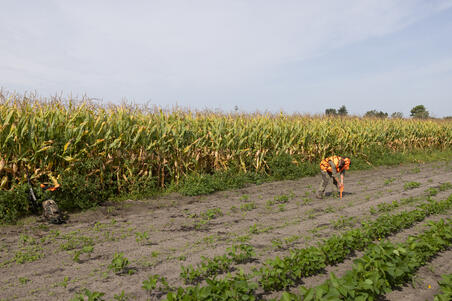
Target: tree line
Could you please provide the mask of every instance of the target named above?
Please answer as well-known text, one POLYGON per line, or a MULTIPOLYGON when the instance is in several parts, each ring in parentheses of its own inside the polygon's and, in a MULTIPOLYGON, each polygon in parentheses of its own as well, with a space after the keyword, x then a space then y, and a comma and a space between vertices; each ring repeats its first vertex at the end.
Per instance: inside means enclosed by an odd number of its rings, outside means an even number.
MULTIPOLYGON (((422 119, 432 118, 431 117, 429 112, 424 105, 417 105, 411 109, 410 113, 410 117, 422 119)), ((342 105, 339 109, 329 108, 325 109, 325 115, 330 116, 347 116, 348 112, 346 106, 342 105)), ((383 118, 388 118, 389 114, 387 112, 379 111, 373 110, 367 111, 364 115, 364 117, 383 118)), ((403 118, 403 112, 395 112, 390 115, 391 118, 403 118)), ((445 117, 446 120, 452 117, 445 117)))

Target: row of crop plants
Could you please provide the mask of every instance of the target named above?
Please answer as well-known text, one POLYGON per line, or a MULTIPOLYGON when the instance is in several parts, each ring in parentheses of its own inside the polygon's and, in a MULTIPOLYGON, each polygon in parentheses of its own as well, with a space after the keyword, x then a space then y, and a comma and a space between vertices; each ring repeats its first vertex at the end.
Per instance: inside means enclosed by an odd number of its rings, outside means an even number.
MULTIPOLYGON (((408 247, 385 242, 380 245, 373 243, 409 227, 431 215, 446 213, 452 206, 452 195, 445 200, 435 201, 428 199, 426 203, 419 204, 417 209, 393 214, 387 213, 372 221, 363 222, 361 227, 347 231, 339 235, 335 235, 312 247, 291 250, 291 255, 281 258, 267 260, 263 267, 248 274, 240 270, 233 274, 228 274, 221 279, 217 275, 234 270, 233 264, 247 263, 256 259, 253 247, 247 244, 235 245, 228 249, 226 254, 204 259, 198 266, 182 267, 181 277, 186 284, 198 283, 204 279, 207 284, 182 287, 171 287, 165 278, 158 275, 152 275, 143 282, 143 288, 153 297, 161 297, 166 294, 166 300, 253 300, 260 299, 269 292, 286 290, 299 284, 302 278, 314 275, 322 271, 326 266, 338 263, 349 257, 354 250, 366 250, 366 254, 361 261, 368 263, 368 258, 373 258, 370 262, 374 262, 378 258, 387 258, 381 254, 387 250, 396 250, 391 256, 401 251, 400 259, 405 264, 406 257, 400 249, 408 247)), ((321 300, 337 297, 328 294, 337 294, 336 287, 338 282, 344 285, 343 281, 352 281, 356 286, 347 286, 338 293, 345 293, 342 297, 352 299, 362 295, 363 300, 372 300, 373 296, 387 292, 393 284, 386 284, 385 289, 378 287, 371 287, 375 278, 361 278, 353 270, 349 274, 362 280, 350 280, 352 276, 348 276, 338 279, 332 274, 330 280, 318 287, 310 289, 302 288, 299 295, 284 293, 281 300, 321 300), (362 291, 362 286, 374 291, 374 295, 362 291)), ((439 240, 448 245, 451 241, 451 221, 437 223, 430 231, 435 231, 434 235, 429 232, 428 236, 443 237, 439 240), (449 230, 449 236, 441 234, 445 228, 449 230), (441 233, 435 233, 439 229, 443 229, 441 233)), ((433 245, 432 249, 437 251, 444 247, 435 248, 435 241, 427 241, 423 246, 433 245)), ((410 238, 410 245, 419 245, 415 238, 410 238)), ((415 265, 410 271, 411 275, 419 265, 415 265)), ((410 250, 410 256, 418 249, 410 250)), ((125 268, 120 264, 121 270, 125 268)))
POLYGON ((197 296, 207 291, 219 295, 225 292, 224 289, 233 291, 241 296, 240 289, 244 287, 251 288, 244 296, 250 297, 255 296, 258 286, 267 292, 277 291, 291 287, 299 283, 302 278, 313 275, 321 271, 328 265, 341 262, 345 259, 355 250, 363 250, 375 240, 381 239, 399 231, 410 227, 416 222, 421 221, 430 215, 445 212, 452 207, 452 195, 444 201, 432 201, 419 205, 418 209, 407 211, 392 215, 387 214, 379 217, 374 222, 364 223, 361 227, 347 231, 340 235, 335 235, 315 246, 291 251, 291 255, 283 258, 276 257, 275 259, 267 261, 264 266, 255 272, 250 274, 239 273, 221 280, 213 278, 207 280, 208 286, 195 286, 183 288, 178 288, 177 293, 168 293, 168 299, 173 298, 180 300, 188 296, 197 296), (256 283, 251 279, 258 279, 256 283))
POLYGON ((257 297, 259 288, 268 292, 281 290, 296 285, 303 276, 311 276, 323 269, 326 265, 341 262, 354 249, 348 249, 333 261, 331 255, 338 252, 338 250, 347 246, 342 243, 334 246, 335 241, 348 241, 349 245, 362 241, 362 246, 356 247, 363 249, 367 246, 372 244, 371 240, 380 239, 401 230, 409 227, 415 222, 422 221, 427 215, 444 213, 452 206, 452 195, 448 199, 441 201, 428 200, 427 203, 419 205, 419 209, 407 211, 392 215, 386 214, 378 218, 374 221, 370 221, 360 228, 348 231, 341 235, 334 236, 315 247, 296 250, 292 250, 292 255, 281 259, 268 260, 265 266, 251 274, 246 274, 240 271, 235 275, 228 275, 220 281, 216 276, 234 269, 232 265, 253 261, 255 254, 252 246, 245 244, 235 245, 228 249, 227 254, 216 256, 212 258, 203 258, 202 262, 195 267, 191 266, 182 267, 181 277, 187 284, 200 282, 205 279, 208 285, 203 287, 198 285, 185 288, 169 286, 166 279, 158 275, 152 275, 143 282, 143 288, 150 292, 152 296, 161 296, 168 292, 167 299, 186 300, 194 300, 204 296, 202 300, 216 300, 222 294, 231 299, 238 300, 257 297), (367 233, 363 236, 355 236, 364 228, 367 233), (294 277, 294 268, 301 273, 299 278, 294 277), (266 280, 269 274, 273 275, 272 279, 266 280), (320 267, 316 269, 311 267, 316 264, 320 267), (281 277, 286 277, 281 281, 277 280, 281 277), (303 259, 295 262, 294 258, 303 259), (318 258, 313 258, 316 254, 318 258))
MULTIPOLYGON (((186 284, 193 284, 205 279, 231 270, 233 262, 238 263, 238 260, 231 256, 231 250, 240 250, 241 258, 242 263, 254 261, 255 254, 251 245, 245 244, 240 245, 235 245, 229 249, 229 254, 218 255, 212 258, 202 257, 202 262, 195 267, 191 265, 182 267, 181 277, 186 284)), ((362 221, 363 226, 354 230, 364 231, 369 233, 363 236, 368 240, 363 242, 364 245, 376 237, 380 238, 398 229, 410 227, 415 222, 426 217, 426 214, 416 215, 411 215, 412 218, 407 218, 407 210, 401 213, 393 215, 386 214, 379 217, 375 220, 370 220, 362 221), (370 235, 371 232, 375 233, 374 236, 370 235)), ((322 260, 324 265, 333 264, 338 262, 337 258, 344 258, 341 254, 337 255, 334 252, 340 252, 346 255, 354 251, 344 241, 348 238, 338 238, 344 235, 353 235, 351 230, 342 235, 334 235, 328 239, 318 244, 319 248, 324 255, 322 260), (331 252, 332 246, 335 246, 333 252, 331 252)), ((273 260, 267 260, 263 268, 260 269, 262 280, 260 282, 267 291, 283 288, 289 285, 283 282, 277 287, 272 287, 265 284, 265 279, 270 277, 266 271, 271 270, 271 266, 280 266, 282 265, 291 266, 295 260, 292 255, 282 258, 277 257, 273 260)), ((402 204, 409 203, 421 198, 409 199, 387 203, 382 203, 379 209, 385 209, 378 211, 387 213, 397 208, 402 204)), ((375 213, 372 207, 369 211, 374 215, 375 213)), ((273 275, 277 278, 281 278, 281 275, 273 275)), ((432 202, 429 197, 426 202, 432 202)), ((449 202, 446 199, 442 205, 449 202)), ((440 207, 439 210, 443 210, 446 208, 440 207)), ((301 249, 305 251, 298 250, 305 253, 306 249, 301 249)), ((292 281, 297 282, 296 277, 292 281)), ((291 277, 287 275, 282 278, 291 277)), ((431 214, 431 210, 426 213, 431 214)), ((362 237, 357 237, 356 241, 362 237)), ((295 253, 295 248, 291 253, 295 253)), ((419 209, 413 211, 419 212, 419 209)), ((422 209, 425 205, 420 206, 422 209)))
POLYGON ((438 253, 448 248, 452 242, 452 219, 448 219, 447 221, 431 222, 428 230, 416 236, 410 236, 405 242, 394 244, 388 241, 384 241, 378 244, 372 244, 361 258, 354 261, 352 269, 346 273, 343 277, 337 278, 334 273, 330 273, 330 278, 320 285, 308 289, 301 287, 299 295, 289 293, 285 292, 281 298, 280 301, 299 300, 376 300, 376 298, 389 292, 394 288, 399 286, 409 281, 414 275, 418 268, 424 265, 431 258, 438 253))
POLYGON ((434 301, 445 301, 452 300, 452 273, 450 274, 446 274, 442 275, 442 279, 439 283, 440 287, 440 293, 436 295, 435 294, 434 301))

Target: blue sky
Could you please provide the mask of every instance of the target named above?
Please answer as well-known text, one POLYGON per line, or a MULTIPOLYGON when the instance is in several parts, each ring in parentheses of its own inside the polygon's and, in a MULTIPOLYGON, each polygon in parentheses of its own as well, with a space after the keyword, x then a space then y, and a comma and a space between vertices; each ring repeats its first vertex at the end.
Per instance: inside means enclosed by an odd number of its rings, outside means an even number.
POLYGON ((232 110, 236 105, 243 111, 322 113, 327 108, 345 105, 352 114, 363 114, 372 108, 390 113, 399 111, 408 117, 411 107, 423 103, 434 117, 452 116, 452 0, 417 0, 295 1, 237 1, 196 0, 190 1, 88 1, 0 0, 0 85, 4 90, 20 92, 35 91, 42 96, 60 94, 78 97, 85 95, 107 102, 119 103, 123 99, 137 103, 147 102, 164 107, 180 106, 195 109, 232 110))

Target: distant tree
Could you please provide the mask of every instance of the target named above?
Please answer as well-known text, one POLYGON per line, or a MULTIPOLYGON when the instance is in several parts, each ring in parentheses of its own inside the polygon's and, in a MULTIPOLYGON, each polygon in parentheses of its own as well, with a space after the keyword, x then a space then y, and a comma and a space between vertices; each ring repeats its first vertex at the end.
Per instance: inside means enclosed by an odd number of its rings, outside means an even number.
POLYGON ((387 118, 389 114, 382 111, 372 110, 371 111, 367 111, 365 115, 363 116, 366 117, 383 118, 387 118))
POLYGON ((338 115, 342 116, 346 116, 348 113, 347 109, 346 109, 345 105, 342 105, 338 110, 338 112, 337 110, 338 115))
POLYGON ((391 118, 398 119, 404 118, 403 117, 403 113, 401 112, 395 112, 391 114, 391 118))
POLYGON ((330 116, 336 116, 337 114, 337 113, 336 109, 332 108, 329 108, 325 110, 325 115, 330 116))
POLYGON ((426 109, 424 105, 418 105, 414 107, 413 107, 410 112, 412 117, 414 118, 418 118, 422 119, 429 118, 429 113, 426 109))
POLYGON ((442 118, 445 120, 452 120, 452 116, 446 116, 442 118))

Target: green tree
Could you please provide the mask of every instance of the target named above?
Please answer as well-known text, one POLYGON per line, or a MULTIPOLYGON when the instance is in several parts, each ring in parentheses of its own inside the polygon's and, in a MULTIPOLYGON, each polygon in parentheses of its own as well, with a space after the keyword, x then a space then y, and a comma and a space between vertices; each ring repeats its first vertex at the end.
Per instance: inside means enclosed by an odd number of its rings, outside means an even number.
POLYGON ((414 107, 410 110, 411 114, 410 116, 411 116, 414 118, 420 118, 422 119, 429 118, 429 113, 426 109, 424 105, 418 105, 414 107))
POLYGON ((371 111, 367 111, 365 115, 363 116, 365 117, 382 118, 387 118, 389 114, 382 111, 372 110, 371 111))
POLYGON ((337 114, 337 110, 333 108, 329 108, 325 110, 325 115, 330 116, 336 116, 337 114))
POLYGON ((401 112, 395 112, 391 114, 391 118, 403 118, 403 113, 401 112))
POLYGON ((338 111, 338 115, 342 116, 346 116, 348 113, 347 109, 346 109, 345 105, 343 105, 338 109, 337 113, 338 111))

